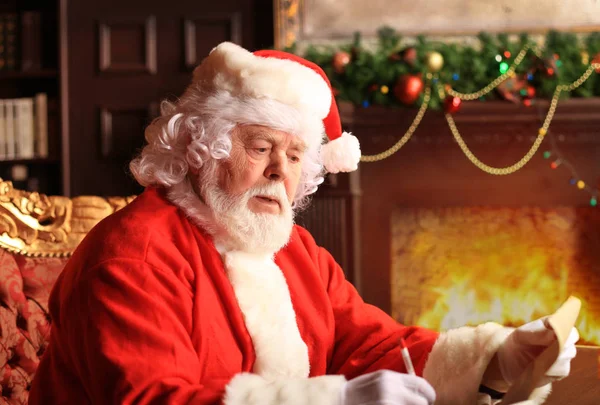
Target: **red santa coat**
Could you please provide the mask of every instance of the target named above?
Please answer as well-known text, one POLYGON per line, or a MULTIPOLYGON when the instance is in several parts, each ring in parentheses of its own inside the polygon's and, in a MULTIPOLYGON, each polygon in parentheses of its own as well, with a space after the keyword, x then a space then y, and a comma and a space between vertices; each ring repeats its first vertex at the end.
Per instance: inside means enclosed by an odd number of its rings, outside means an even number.
POLYGON ((127 207, 99 223, 79 246, 56 283, 50 298, 49 307, 53 322, 50 344, 39 366, 31 391, 29 404, 203 404, 224 403, 228 405, 307 404, 337 404, 341 387, 346 379, 381 369, 405 371, 398 345, 400 336, 406 340, 418 374, 426 376, 438 393, 438 403, 474 403, 483 372, 504 335, 497 324, 467 329, 441 335, 425 329, 400 325, 380 310, 364 303, 328 252, 317 246, 306 230, 295 226, 288 245, 273 258, 237 253, 219 254, 210 237, 186 218, 185 214, 155 189, 148 189, 127 207))
MULTIPOLYGON (((248 315, 243 313, 228 275, 222 258, 207 234, 189 222, 182 212, 153 189, 148 189, 129 206, 101 222, 82 242, 56 283, 49 302, 53 324, 49 347, 40 364, 31 393, 30 404, 51 403, 151 403, 206 404, 220 402, 227 385, 237 373, 252 371, 257 357, 251 336, 246 326, 248 315)), ((413 356, 416 370, 422 374, 427 356, 437 337, 436 333, 420 328, 402 326, 378 309, 364 303, 329 253, 317 245, 305 229, 295 226, 288 247, 276 254, 275 261, 288 286, 298 331, 307 350, 306 360, 286 329, 291 325, 270 325, 274 318, 260 319, 260 309, 255 323, 264 322, 265 334, 272 338, 270 352, 263 354, 263 364, 283 359, 281 378, 304 377, 301 364, 308 360, 311 377, 339 373, 348 378, 379 369, 405 370, 397 342, 404 336, 413 356)), ((285 311, 285 303, 260 294, 264 291, 247 291, 263 306, 285 311)))

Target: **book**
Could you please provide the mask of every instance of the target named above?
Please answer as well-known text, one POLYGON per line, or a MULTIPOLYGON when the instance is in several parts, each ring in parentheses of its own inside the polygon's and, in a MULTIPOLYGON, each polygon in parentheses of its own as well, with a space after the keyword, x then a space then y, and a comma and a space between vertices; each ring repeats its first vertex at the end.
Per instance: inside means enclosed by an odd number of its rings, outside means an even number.
POLYGON ((21 71, 27 71, 38 70, 42 69, 42 28, 41 13, 38 11, 24 11, 21 15, 21 33, 20 37, 21 49, 21 71))
POLYGON ((49 154, 48 139, 48 108, 47 95, 44 93, 37 93, 34 98, 34 134, 35 156, 42 158, 47 158, 49 154))
POLYGON ((34 159, 34 102, 33 98, 21 98, 14 100, 16 111, 15 121, 16 125, 16 157, 20 159, 34 159))
POLYGON ((0 159, 6 159, 6 130, 5 107, 5 100, 0 99, 0 159))
POLYGON ((14 159, 16 156, 16 151, 15 114, 15 105, 14 100, 10 99, 4 100, 5 106, 5 126, 6 130, 5 157, 7 159, 14 159))
POLYGON ((12 71, 17 70, 18 66, 18 62, 17 62, 19 50, 18 31, 18 18, 16 13, 6 13, 4 20, 5 44, 5 69, 12 71))
POLYGON ((5 70, 6 68, 6 41, 5 18, 5 13, 1 13, 0 16, 0 71, 5 70))

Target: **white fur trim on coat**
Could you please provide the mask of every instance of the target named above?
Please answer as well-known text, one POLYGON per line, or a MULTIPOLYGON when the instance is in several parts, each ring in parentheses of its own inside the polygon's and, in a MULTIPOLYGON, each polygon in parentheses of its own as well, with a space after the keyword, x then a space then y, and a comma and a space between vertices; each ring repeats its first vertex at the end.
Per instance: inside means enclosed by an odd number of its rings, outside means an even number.
POLYGON ((252 339, 256 355, 256 360, 253 367, 253 372, 268 379, 273 380, 283 377, 308 377, 310 369, 308 349, 300 334, 288 287, 282 271, 274 262, 271 256, 250 254, 243 252, 236 251, 223 253, 226 270, 244 318, 246 327, 252 339))
POLYGON ((270 381, 254 374, 243 373, 235 376, 227 386, 224 401, 224 405, 339 405, 341 400, 341 391, 346 381, 342 375, 333 375, 310 378, 286 378, 270 381))
POLYGON ((321 147, 321 160, 327 171, 331 173, 346 172, 350 172, 356 170, 361 156, 360 144, 357 138, 351 134, 343 131, 342 136, 329 142, 321 147))
POLYGON ((309 112, 322 119, 328 115, 331 104, 332 94, 328 85, 320 75, 312 69, 294 61, 270 57, 257 56, 237 45, 230 42, 223 42, 213 49, 210 53, 194 71, 192 82, 209 91, 226 90, 236 97, 265 98, 273 99, 303 111, 309 112))
MULTIPOLYGON (((492 358, 500 346, 512 330, 495 323, 486 323, 475 327, 462 327, 442 333, 436 342, 428 358, 423 375, 435 389, 437 396, 436 405, 461 405, 484 404, 478 390, 487 367, 492 358)), ((527 403, 531 405, 535 405, 543 403, 550 392, 550 384, 536 389, 527 403)))

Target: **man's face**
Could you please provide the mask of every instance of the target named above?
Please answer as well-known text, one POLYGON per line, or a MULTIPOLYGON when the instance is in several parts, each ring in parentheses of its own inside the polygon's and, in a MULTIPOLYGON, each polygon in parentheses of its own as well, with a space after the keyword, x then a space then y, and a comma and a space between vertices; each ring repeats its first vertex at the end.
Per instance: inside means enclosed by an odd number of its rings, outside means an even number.
MULTIPOLYGON (((300 180, 302 163, 306 146, 301 139, 285 132, 258 125, 246 125, 236 127, 232 134, 232 148, 229 159, 224 163, 219 173, 219 186, 227 193, 231 195, 240 195, 255 187, 279 183, 283 184, 288 201, 291 205, 294 198, 300 180)), ((250 211, 263 214, 281 214, 283 202, 271 197, 258 195, 249 199, 247 204, 250 211)))

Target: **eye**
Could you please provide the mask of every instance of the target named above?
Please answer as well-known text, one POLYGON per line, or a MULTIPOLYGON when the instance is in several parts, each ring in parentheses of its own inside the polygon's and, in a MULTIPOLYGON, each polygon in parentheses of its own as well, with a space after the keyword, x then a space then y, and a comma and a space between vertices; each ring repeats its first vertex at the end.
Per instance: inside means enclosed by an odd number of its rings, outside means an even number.
POLYGON ((300 162, 300 157, 296 155, 293 155, 289 157, 289 160, 294 163, 296 163, 300 162))
POLYGON ((258 144, 260 145, 250 145, 247 150, 249 154, 255 157, 264 157, 268 156, 271 152, 272 148, 270 146, 266 145, 262 145, 258 144))

